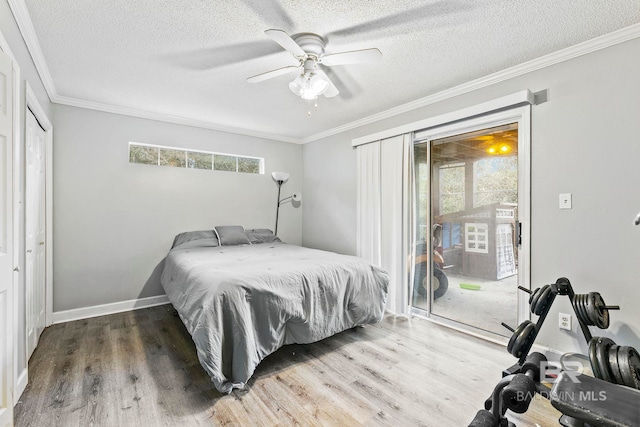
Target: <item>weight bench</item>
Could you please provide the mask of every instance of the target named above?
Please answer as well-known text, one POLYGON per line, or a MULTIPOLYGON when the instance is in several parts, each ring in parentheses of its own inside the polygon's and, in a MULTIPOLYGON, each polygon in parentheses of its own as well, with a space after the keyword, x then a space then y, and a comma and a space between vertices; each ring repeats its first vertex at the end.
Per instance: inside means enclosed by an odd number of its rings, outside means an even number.
POLYGON ((561 425, 569 427, 585 427, 589 426, 596 427, 635 427, 640 426, 640 391, 632 388, 614 384, 590 376, 562 371, 559 375, 551 390, 549 400, 554 407, 564 414, 560 419, 561 425))

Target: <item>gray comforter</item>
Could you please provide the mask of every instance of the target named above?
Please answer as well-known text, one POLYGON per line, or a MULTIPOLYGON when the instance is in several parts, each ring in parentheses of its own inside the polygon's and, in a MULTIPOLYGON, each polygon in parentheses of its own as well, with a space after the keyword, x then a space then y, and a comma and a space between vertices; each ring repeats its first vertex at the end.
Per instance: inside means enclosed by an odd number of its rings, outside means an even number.
POLYGON ((162 277, 162 284, 170 300, 193 338, 200 362, 220 392, 229 393, 235 388, 243 388, 261 360, 285 344, 314 342, 355 326, 379 322, 382 318, 387 295, 388 274, 360 258, 281 243, 266 243, 253 245, 175 249, 168 254, 162 277))

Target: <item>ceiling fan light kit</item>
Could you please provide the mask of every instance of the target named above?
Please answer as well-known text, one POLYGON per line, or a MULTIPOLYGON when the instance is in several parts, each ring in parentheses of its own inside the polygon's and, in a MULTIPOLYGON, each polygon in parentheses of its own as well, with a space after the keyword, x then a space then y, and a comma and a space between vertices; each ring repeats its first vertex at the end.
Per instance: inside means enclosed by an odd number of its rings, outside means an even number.
POLYGON ((265 31, 265 34, 294 56, 299 62, 299 66, 288 66, 256 75, 248 78, 248 82, 255 83, 279 76, 295 70, 300 73, 289 85, 290 90, 296 95, 309 102, 316 101, 315 106, 317 107, 317 97, 323 95, 328 98, 339 95, 339 91, 324 71, 318 65, 329 66, 359 63, 370 63, 378 61, 382 55, 380 51, 375 48, 324 55, 325 41, 321 36, 310 33, 302 33, 293 38, 281 30, 271 29, 265 31))
POLYGON ((290 90, 296 95, 306 100, 315 100, 320 95, 324 94, 327 90, 329 86, 329 82, 325 80, 322 76, 317 73, 317 66, 315 61, 311 59, 307 59, 305 62, 303 72, 292 81, 289 85, 290 90))

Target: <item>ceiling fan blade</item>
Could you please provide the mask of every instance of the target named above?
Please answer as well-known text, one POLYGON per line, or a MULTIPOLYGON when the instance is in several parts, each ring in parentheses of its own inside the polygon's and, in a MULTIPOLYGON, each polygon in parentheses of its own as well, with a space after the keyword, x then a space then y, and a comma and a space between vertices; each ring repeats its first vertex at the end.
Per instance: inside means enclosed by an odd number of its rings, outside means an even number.
POLYGON ((351 37, 356 36, 360 36, 373 33, 377 37, 385 37, 394 36, 400 34, 408 34, 416 32, 425 27, 432 28, 446 24, 446 16, 453 16, 457 18, 461 15, 482 6, 477 2, 466 2, 467 4, 446 0, 435 0, 411 9, 400 11, 394 14, 384 16, 380 18, 365 22, 363 22, 325 34, 327 38, 347 36, 351 37))
POLYGON ((327 89, 324 93, 324 96, 328 98, 334 97, 338 95, 339 91, 324 71, 318 68, 317 73, 317 74, 321 76, 329 85, 327 89))
POLYGON ((273 70, 263 73, 247 78, 247 81, 251 83, 256 83, 285 74, 300 68, 300 66, 289 66, 273 70))
POLYGON ((328 66, 363 63, 372 63, 376 62, 381 58, 382 54, 377 48, 369 48, 371 49, 358 50, 326 55, 321 58, 321 64, 328 66))
POLYGON ((297 58, 304 57, 306 56, 306 52, 285 32, 281 30, 273 29, 265 30, 265 34, 271 38, 277 43, 297 58))

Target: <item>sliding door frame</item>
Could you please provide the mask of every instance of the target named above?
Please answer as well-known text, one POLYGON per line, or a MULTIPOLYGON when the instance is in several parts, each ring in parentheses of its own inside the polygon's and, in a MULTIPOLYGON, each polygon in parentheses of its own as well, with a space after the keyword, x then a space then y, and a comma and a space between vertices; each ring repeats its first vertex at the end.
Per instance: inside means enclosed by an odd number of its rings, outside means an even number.
MULTIPOLYGON (((518 247, 518 284, 527 289, 531 289, 530 276, 530 266, 531 242, 530 235, 531 189, 531 105, 518 106, 497 112, 461 120, 454 123, 446 124, 415 132, 414 137, 414 144, 430 144, 434 140, 446 137, 517 122, 518 126, 518 220, 520 224, 520 233, 521 241, 518 247)), ((502 344, 506 343, 507 339, 503 336, 476 328, 436 315, 432 313, 432 298, 428 298, 427 311, 411 306, 412 314, 449 327, 502 344)), ((519 291, 517 299, 517 315, 518 323, 530 319, 528 296, 525 292, 519 291)), ((427 197, 427 204, 428 219, 431 223, 431 197, 427 197)), ((431 165, 431 147, 427 151, 427 164, 431 165)), ((427 188, 431 189, 431 171, 427 176, 427 188)), ((431 276, 432 263, 428 262, 427 278, 431 276)), ((515 328, 516 325, 509 325, 515 328)))

